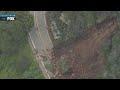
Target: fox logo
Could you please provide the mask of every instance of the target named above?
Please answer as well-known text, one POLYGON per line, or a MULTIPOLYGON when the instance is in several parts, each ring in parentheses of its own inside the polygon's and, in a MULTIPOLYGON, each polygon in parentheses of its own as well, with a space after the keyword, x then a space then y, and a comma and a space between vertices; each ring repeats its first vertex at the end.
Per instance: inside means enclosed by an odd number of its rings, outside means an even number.
POLYGON ((7 17, 7 20, 13 20, 11 21, 15 20, 15 17, 7 17))

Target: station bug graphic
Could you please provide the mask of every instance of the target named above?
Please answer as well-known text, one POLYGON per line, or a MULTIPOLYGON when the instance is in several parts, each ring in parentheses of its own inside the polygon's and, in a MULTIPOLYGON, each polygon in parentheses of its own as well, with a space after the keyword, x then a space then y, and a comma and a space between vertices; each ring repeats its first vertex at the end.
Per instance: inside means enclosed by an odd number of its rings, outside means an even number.
POLYGON ((7 17, 7 21, 14 21, 15 19, 15 17, 7 17))

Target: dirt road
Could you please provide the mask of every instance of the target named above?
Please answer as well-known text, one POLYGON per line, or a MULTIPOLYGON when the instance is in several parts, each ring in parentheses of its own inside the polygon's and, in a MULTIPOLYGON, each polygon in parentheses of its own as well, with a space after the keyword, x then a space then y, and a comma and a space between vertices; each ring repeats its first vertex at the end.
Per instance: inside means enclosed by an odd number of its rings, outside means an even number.
POLYGON ((60 70, 62 72, 59 72, 60 74, 56 76, 56 78, 60 78, 59 75, 61 74, 63 79, 64 78, 95 78, 98 72, 99 73, 104 67, 104 57, 101 56, 100 51, 100 47, 102 43, 105 39, 111 39, 113 35, 117 32, 118 25, 116 20, 115 19, 111 19, 111 20, 106 21, 100 24, 99 23, 99 28, 95 27, 91 29, 89 33, 87 35, 89 36, 84 36, 86 37, 81 39, 77 42, 76 42, 69 46, 65 48, 59 49, 61 50, 56 51, 55 56, 56 57, 54 61, 57 65, 59 63, 56 60, 60 59, 61 56, 64 57, 64 58, 69 66, 69 72, 67 73, 63 72, 60 70))

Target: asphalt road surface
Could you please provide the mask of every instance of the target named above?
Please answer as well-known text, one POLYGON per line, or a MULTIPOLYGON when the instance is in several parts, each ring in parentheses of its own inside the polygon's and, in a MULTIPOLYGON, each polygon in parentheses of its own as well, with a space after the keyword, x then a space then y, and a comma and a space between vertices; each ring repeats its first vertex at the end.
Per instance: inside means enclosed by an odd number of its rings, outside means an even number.
MULTIPOLYGON (((35 24, 30 33, 29 34, 33 45, 36 50, 38 51, 39 55, 42 55, 48 57, 48 61, 50 57, 50 53, 46 50, 51 50, 53 47, 53 45, 50 38, 48 33, 47 28, 44 11, 30 11, 30 12, 34 17, 34 24, 35 24)), ((44 64, 42 60, 41 62, 39 62, 40 67, 43 72, 43 73, 45 77, 45 78, 50 79, 50 76, 49 76, 44 64)), ((40 59, 40 57, 36 58, 39 59, 40 59)))
POLYGON ((51 50, 53 47, 53 46, 52 42, 48 33, 48 29, 47 28, 45 16, 44 11, 36 11, 34 12, 35 20, 35 21, 37 25, 36 25, 41 34, 41 36, 43 40, 43 42, 46 48, 51 50))
POLYGON ((39 52, 39 53, 43 53, 43 49, 44 49, 41 38, 40 39, 35 29, 35 27, 33 27, 30 33, 30 35, 34 44, 36 48, 39 52))

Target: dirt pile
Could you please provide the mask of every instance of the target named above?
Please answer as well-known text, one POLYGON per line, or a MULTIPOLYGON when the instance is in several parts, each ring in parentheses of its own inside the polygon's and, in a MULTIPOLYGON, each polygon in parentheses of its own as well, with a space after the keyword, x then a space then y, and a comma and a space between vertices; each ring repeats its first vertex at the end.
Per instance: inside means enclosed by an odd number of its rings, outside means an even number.
POLYGON ((104 68, 104 58, 100 53, 100 47, 102 42, 106 39, 111 39, 112 37, 118 30, 117 28, 118 28, 117 20, 115 19, 109 19, 97 25, 95 26, 97 27, 92 27, 92 29, 88 30, 87 36, 86 36, 82 38, 76 42, 65 48, 59 49, 61 50, 56 50, 54 55, 55 57, 52 62, 55 64, 54 71, 55 74, 57 71, 57 75, 54 78, 87 78, 95 78, 98 73, 104 68), (59 62, 61 61, 61 56, 64 63, 65 61, 66 63, 66 67, 64 68, 68 68, 65 72, 60 68, 62 68, 59 62))

